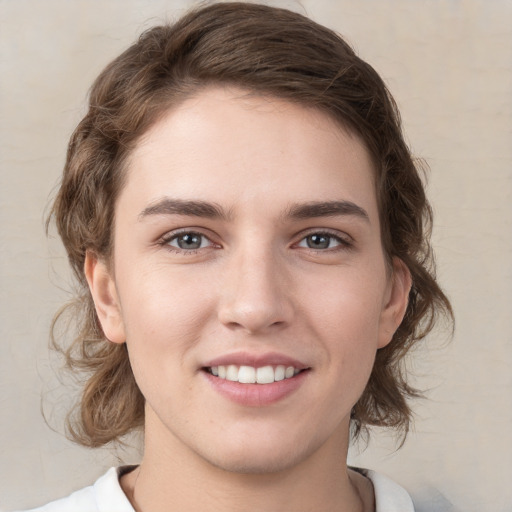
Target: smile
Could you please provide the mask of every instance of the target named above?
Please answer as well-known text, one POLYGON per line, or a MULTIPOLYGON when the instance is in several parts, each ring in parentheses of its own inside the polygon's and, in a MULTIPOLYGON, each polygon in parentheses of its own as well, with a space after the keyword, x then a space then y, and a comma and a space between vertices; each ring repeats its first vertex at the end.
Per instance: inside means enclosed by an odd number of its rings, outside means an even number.
POLYGON ((274 352, 252 353, 244 351, 238 351, 222 355, 205 362, 200 368, 203 376, 214 391, 230 401, 245 407, 260 407, 269 406, 287 398, 297 392, 308 379, 311 373, 312 367, 302 361, 281 353, 274 352))
POLYGON ((268 365, 256 368, 252 366, 229 364, 231 365, 224 365, 214 366, 206 368, 209 373, 216 377, 233 382, 237 382, 245 384, 270 384, 291 378, 298 374, 301 370, 292 366, 279 365, 275 366, 268 365))

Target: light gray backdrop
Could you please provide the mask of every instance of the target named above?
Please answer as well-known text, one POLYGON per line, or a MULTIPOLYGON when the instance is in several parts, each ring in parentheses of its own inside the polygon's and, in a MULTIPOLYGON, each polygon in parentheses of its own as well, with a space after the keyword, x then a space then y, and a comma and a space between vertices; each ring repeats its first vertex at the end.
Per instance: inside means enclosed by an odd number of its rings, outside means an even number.
MULTIPOLYGON (((274 2, 306 13, 343 34, 384 77, 400 105, 409 142, 415 153, 426 158, 431 166, 429 191, 436 213, 434 237, 439 265, 439 277, 454 305, 458 328, 453 342, 445 345, 446 335, 433 336, 410 363, 419 385, 430 389, 428 401, 418 403, 416 428, 403 449, 395 453, 387 433, 376 434, 369 448, 361 454, 353 450, 350 462, 385 472, 413 492, 422 510, 430 503, 433 510, 512 512, 512 300, 512 4, 511 0, 305 0, 301 4, 291 1, 274 2)), ((117 459, 107 451, 89 451, 76 447, 62 437, 62 417, 73 395, 54 375, 47 349, 49 320, 70 289, 65 257, 58 240, 44 238, 43 212, 61 171, 68 137, 81 116, 88 87, 101 68, 145 28, 181 13, 192 2, 172 0, 0 0, 0 381, 0 510, 31 506, 59 497, 92 481, 117 459), (52 426, 58 431, 49 430, 40 413, 41 395, 52 426)), ((117 452, 128 462, 138 460, 135 451, 117 452)))

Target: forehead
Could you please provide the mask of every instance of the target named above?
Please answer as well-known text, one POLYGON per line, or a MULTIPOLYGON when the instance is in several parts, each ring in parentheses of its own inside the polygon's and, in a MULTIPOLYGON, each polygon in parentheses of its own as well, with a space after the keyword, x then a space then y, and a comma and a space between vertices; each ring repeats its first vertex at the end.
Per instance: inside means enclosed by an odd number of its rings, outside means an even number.
POLYGON ((359 138, 321 111, 272 97, 257 96, 241 89, 225 88, 212 88, 201 92, 164 113, 139 141, 128 161, 126 190, 122 194, 135 202, 156 200, 164 194, 176 197, 203 199, 218 202, 226 206, 248 205, 254 200, 263 201, 268 206, 281 206, 286 202, 302 202, 316 200, 346 200, 363 203, 375 214, 374 170, 370 155, 359 138))

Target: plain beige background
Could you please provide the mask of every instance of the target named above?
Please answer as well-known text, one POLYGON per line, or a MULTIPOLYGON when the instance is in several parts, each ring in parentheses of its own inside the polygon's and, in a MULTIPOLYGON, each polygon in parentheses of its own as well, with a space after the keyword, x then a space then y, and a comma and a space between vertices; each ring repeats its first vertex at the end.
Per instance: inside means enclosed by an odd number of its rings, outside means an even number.
MULTIPOLYGON (((410 361, 418 385, 429 389, 429 401, 418 402, 416 428, 403 448, 394 453, 392 440, 385 432, 376 433, 370 447, 361 454, 354 449, 350 462, 383 471, 409 489, 416 498, 419 510, 512 512, 512 204, 512 0, 306 0, 273 2, 302 12, 342 33, 385 78, 401 109, 408 140, 415 153, 427 159, 431 168, 429 191, 436 214, 434 235, 439 277, 453 303, 458 324, 453 342, 446 344, 447 333, 432 336, 410 361)), ((44 211, 61 171, 68 137, 84 111, 85 97, 90 83, 105 64, 129 44, 145 28, 181 13, 193 2, 172 0, 0 0, 0 383, 0 511, 33 506, 61 496, 90 483, 110 465, 118 463, 114 453, 77 448, 62 437, 62 419, 73 393, 55 377, 47 347, 50 318, 70 290, 66 261, 58 240, 45 238, 43 226, 44 211), (49 430, 40 413, 41 397, 50 423, 57 431, 49 430)), ((137 461, 135 449, 116 452, 127 462, 137 461)))

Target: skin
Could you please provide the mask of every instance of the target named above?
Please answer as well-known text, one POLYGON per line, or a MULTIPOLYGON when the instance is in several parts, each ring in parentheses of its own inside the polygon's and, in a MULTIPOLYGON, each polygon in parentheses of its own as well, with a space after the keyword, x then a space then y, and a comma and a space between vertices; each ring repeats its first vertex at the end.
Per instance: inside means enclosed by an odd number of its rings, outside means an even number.
POLYGON ((166 113, 140 140, 129 160, 127 181, 116 203, 113 266, 88 252, 85 268, 103 330, 110 341, 127 344, 134 375, 146 401, 145 450, 142 464, 121 482, 137 511, 181 510, 224 510, 358 511, 374 509, 372 484, 346 467, 350 413, 368 381, 377 349, 386 346, 404 316, 410 284, 409 272, 398 259, 387 265, 380 238, 380 225, 370 156, 361 141, 322 113, 278 99, 258 97, 236 89, 216 88, 204 91, 166 113), (237 351, 259 355, 272 352, 297 359, 309 369, 300 386, 292 393, 270 405, 251 407, 232 402, 211 386, 203 369, 207 361, 237 351), (223 211, 223 216, 211 217, 162 207, 167 199, 206 202, 223 211), (289 213, 310 202, 353 204, 359 208, 321 216, 318 212, 296 217, 289 213), (183 233, 196 233, 201 246, 194 250, 183 248, 183 233), (324 237, 320 248, 309 247, 316 236, 324 237))

